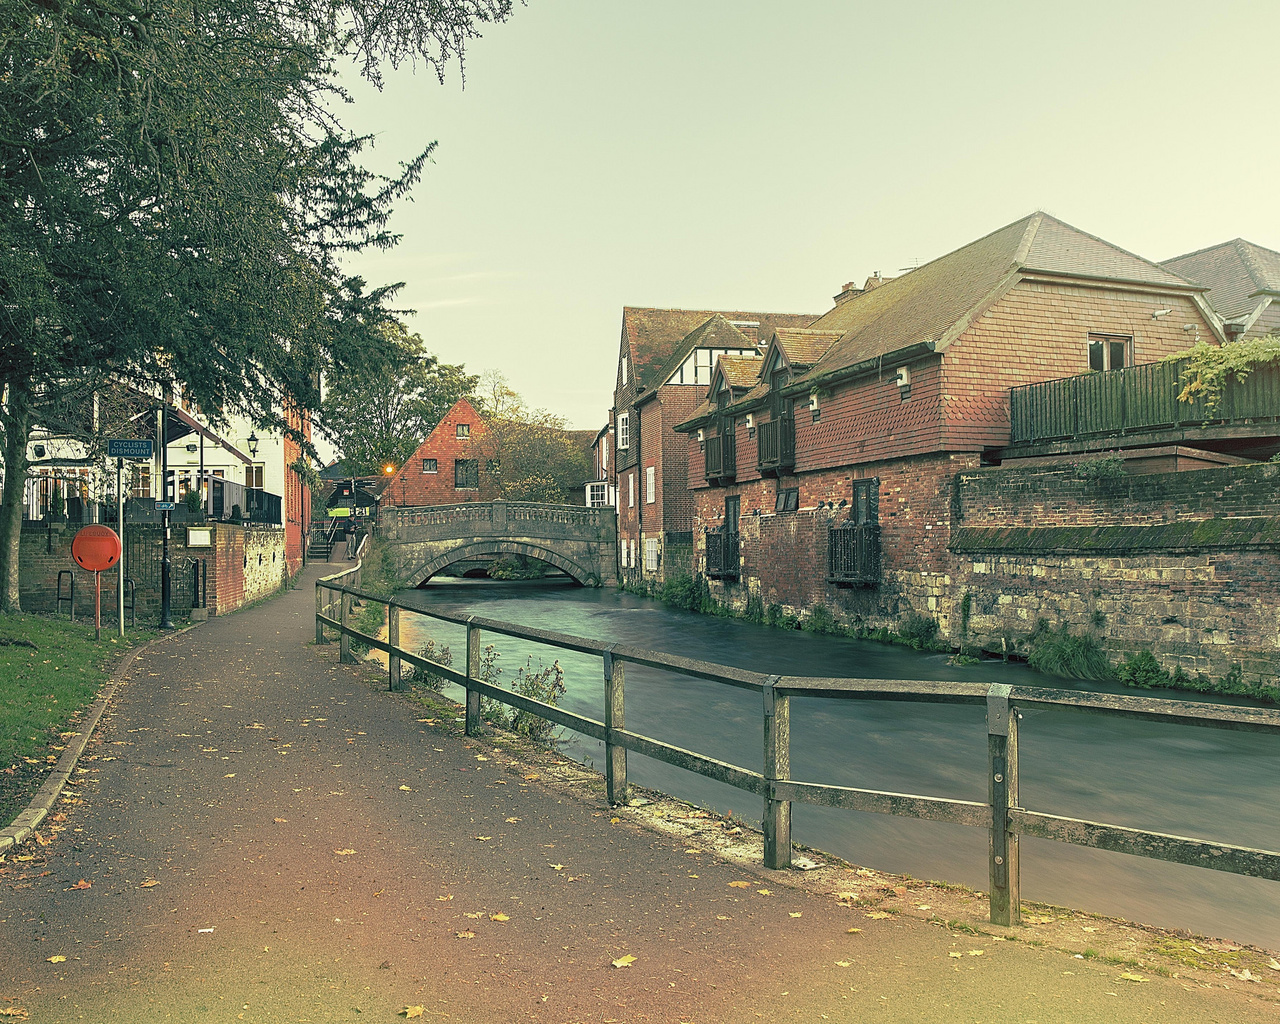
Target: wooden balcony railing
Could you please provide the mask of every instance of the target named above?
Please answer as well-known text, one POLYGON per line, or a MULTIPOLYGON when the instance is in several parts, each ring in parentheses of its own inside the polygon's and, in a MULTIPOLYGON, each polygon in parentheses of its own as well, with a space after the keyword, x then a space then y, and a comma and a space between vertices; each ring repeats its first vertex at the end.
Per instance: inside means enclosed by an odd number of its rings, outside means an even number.
POLYGON ((1210 412, 1203 397, 1189 403, 1177 400, 1183 388, 1181 376, 1187 361, 1145 364, 1113 371, 1092 373, 1013 388, 1010 392, 1011 441, 1015 444, 1099 435, 1122 434, 1224 422, 1280 419, 1280 364, 1260 365, 1243 381, 1229 379, 1216 409, 1210 412))
POLYGON ((847 585, 875 586, 881 582, 881 555, 880 526, 874 523, 859 524, 847 523, 829 528, 828 566, 828 582, 847 585))
POLYGON ((713 484, 733 480, 736 475, 736 452, 733 434, 724 435, 706 438, 704 451, 705 475, 708 482, 713 484))
POLYGON ((794 420, 789 416, 760 423, 757 428, 758 456, 757 462, 760 473, 767 476, 775 476, 794 467, 795 463, 795 431, 794 420))
POLYGON ((740 550, 740 535, 738 531, 726 532, 721 528, 706 531, 706 574, 709 578, 735 580, 739 578, 740 550))

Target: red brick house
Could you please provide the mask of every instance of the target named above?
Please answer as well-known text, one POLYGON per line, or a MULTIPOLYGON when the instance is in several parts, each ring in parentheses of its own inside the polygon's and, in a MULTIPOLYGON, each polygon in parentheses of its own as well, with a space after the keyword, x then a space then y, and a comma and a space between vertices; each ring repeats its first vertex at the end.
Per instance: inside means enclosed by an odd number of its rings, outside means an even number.
POLYGON ((1280 253, 1238 238, 1227 242, 1162 262, 1161 266, 1189 279, 1208 286, 1207 300, 1223 321, 1227 338, 1246 340, 1280 332, 1280 253))
POLYGON ((717 359, 722 355, 757 357, 761 333, 778 326, 807 326, 815 315, 663 309, 624 307, 612 416, 615 456, 610 474, 617 500, 620 578, 658 583, 665 579, 666 565, 687 566, 692 558, 694 504, 688 490, 688 453, 684 439, 674 432, 674 426, 691 414, 704 395, 717 359))
POLYGON ((943 601, 954 560, 949 549, 956 475, 992 461, 1010 440, 1009 390, 1019 385, 1153 361, 1187 348, 1193 337, 1222 340, 1217 320, 1204 298, 1205 287, 1039 212, 896 278, 859 291, 847 286, 830 312, 797 330, 783 325, 762 334, 766 349, 753 382, 737 359, 722 359, 705 401, 675 428, 688 438, 688 487, 695 500, 695 555, 687 569, 705 572, 717 597, 743 608, 749 600, 798 612, 822 603, 844 617, 892 625, 910 611, 937 617, 945 632, 952 603, 943 601))
POLYGON ((494 496, 483 461, 475 444, 485 433, 486 425, 480 415, 466 399, 460 399, 450 409, 413 454, 391 478, 382 495, 383 505, 408 506, 439 505, 489 500, 494 496))

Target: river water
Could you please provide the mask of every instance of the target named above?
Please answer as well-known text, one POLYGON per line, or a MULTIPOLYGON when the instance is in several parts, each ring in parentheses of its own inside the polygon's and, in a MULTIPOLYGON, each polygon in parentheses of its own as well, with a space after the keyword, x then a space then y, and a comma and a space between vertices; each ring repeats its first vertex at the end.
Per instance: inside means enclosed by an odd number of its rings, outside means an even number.
MULTIPOLYGON (((1046 711, 1027 713, 1020 727, 1021 803, 1028 809, 1265 849, 1280 850, 1280 740, 1271 736, 1046 711)), ((620 642, 763 672, 799 675, 992 682, 1124 692, 1108 684, 1066 683, 999 660, 955 668, 941 655, 835 637, 788 631, 672 610, 654 601, 607 589, 583 589, 561 581, 514 583, 450 580, 399 595, 421 609, 480 615, 606 642, 620 642)), ((792 778, 903 793, 986 801, 986 709, 978 707, 792 698, 792 778)), ((1278 883, 1025 837, 1021 841, 1023 898, 1280 949, 1280 887, 1278 883)), ((792 839, 871 868, 987 888, 987 830, 795 803, 792 839)), ((635 731, 757 771, 763 767, 760 695, 629 663, 626 667, 626 722, 635 731)), ((598 720, 603 718, 602 660, 487 633, 499 653, 505 685, 529 656, 562 663, 568 691, 560 706, 598 720)), ((633 753, 629 755, 629 781, 757 823, 762 809, 753 795, 633 753)), ((428 637, 450 646, 459 667, 465 660, 464 628, 406 613, 401 624, 403 646, 421 648, 428 637)), ((600 766, 602 744, 566 731, 561 749, 570 757, 600 766)))

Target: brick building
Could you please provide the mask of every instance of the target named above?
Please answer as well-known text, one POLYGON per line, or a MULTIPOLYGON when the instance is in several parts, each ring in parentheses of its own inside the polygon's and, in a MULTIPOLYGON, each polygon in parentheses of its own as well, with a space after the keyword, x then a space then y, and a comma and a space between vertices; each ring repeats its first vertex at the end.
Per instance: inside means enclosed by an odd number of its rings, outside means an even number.
POLYGON ((753 381, 740 359, 722 359, 703 402, 674 429, 688 437, 688 488, 695 501, 695 556, 681 569, 705 572, 717 597, 741 607, 752 601, 801 613, 821 604, 845 618, 893 626, 909 611, 934 616, 946 631, 953 606, 947 586, 956 564, 951 544, 956 476, 992 462, 1010 441, 1010 387, 1152 362, 1187 348, 1196 338, 1221 341, 1220 324, 1204 298, 1205 287, 1039 212, 894 279, 873 278, 863 290, 846 285, 830 312, 806 325, 780 325, 760 336, 766 347, 753 381))
POLYGON ((1238 238, 1227 242, 1165 261, 1160 265, 1183 276, 1208 286, 1207 299, 1223 321, 1228 339, 1250 339, 1280 332, 1280 253, 1238 238))
POLYGON ((408 506, 437 505, 491 500, 494 496, 494 488, 477 443, 485 434, 486 424, 467 399, 459 399, 450 409, 413 454, 390 479, 382 495, 383 505, 408 506))
POLYGON ((694 504, 688 492, 688 446, 674 431, 675 425, 690 415, 704 395, 717 359, 724 354, 756 359, 761 333, 776 327, 807 326, 815 315, 663 309, 624 307, 612 418, 615 452, 610 478, 617 500, 620 578, 658 583, 665 578, 667 565, 686 566, 692 558, 694 504))

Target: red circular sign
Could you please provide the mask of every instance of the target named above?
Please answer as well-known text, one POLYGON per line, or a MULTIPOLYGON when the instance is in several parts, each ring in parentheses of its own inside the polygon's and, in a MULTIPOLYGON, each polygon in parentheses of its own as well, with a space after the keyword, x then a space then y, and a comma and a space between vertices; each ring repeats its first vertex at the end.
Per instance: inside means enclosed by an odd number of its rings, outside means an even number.
POLYGON ((115 565, 120 559, 122 548, 120 538, 111 528, 104 525, 89 525, 78 531, 72 542, 72 555, 77 564, 88 571, 104 571, 115 565))

